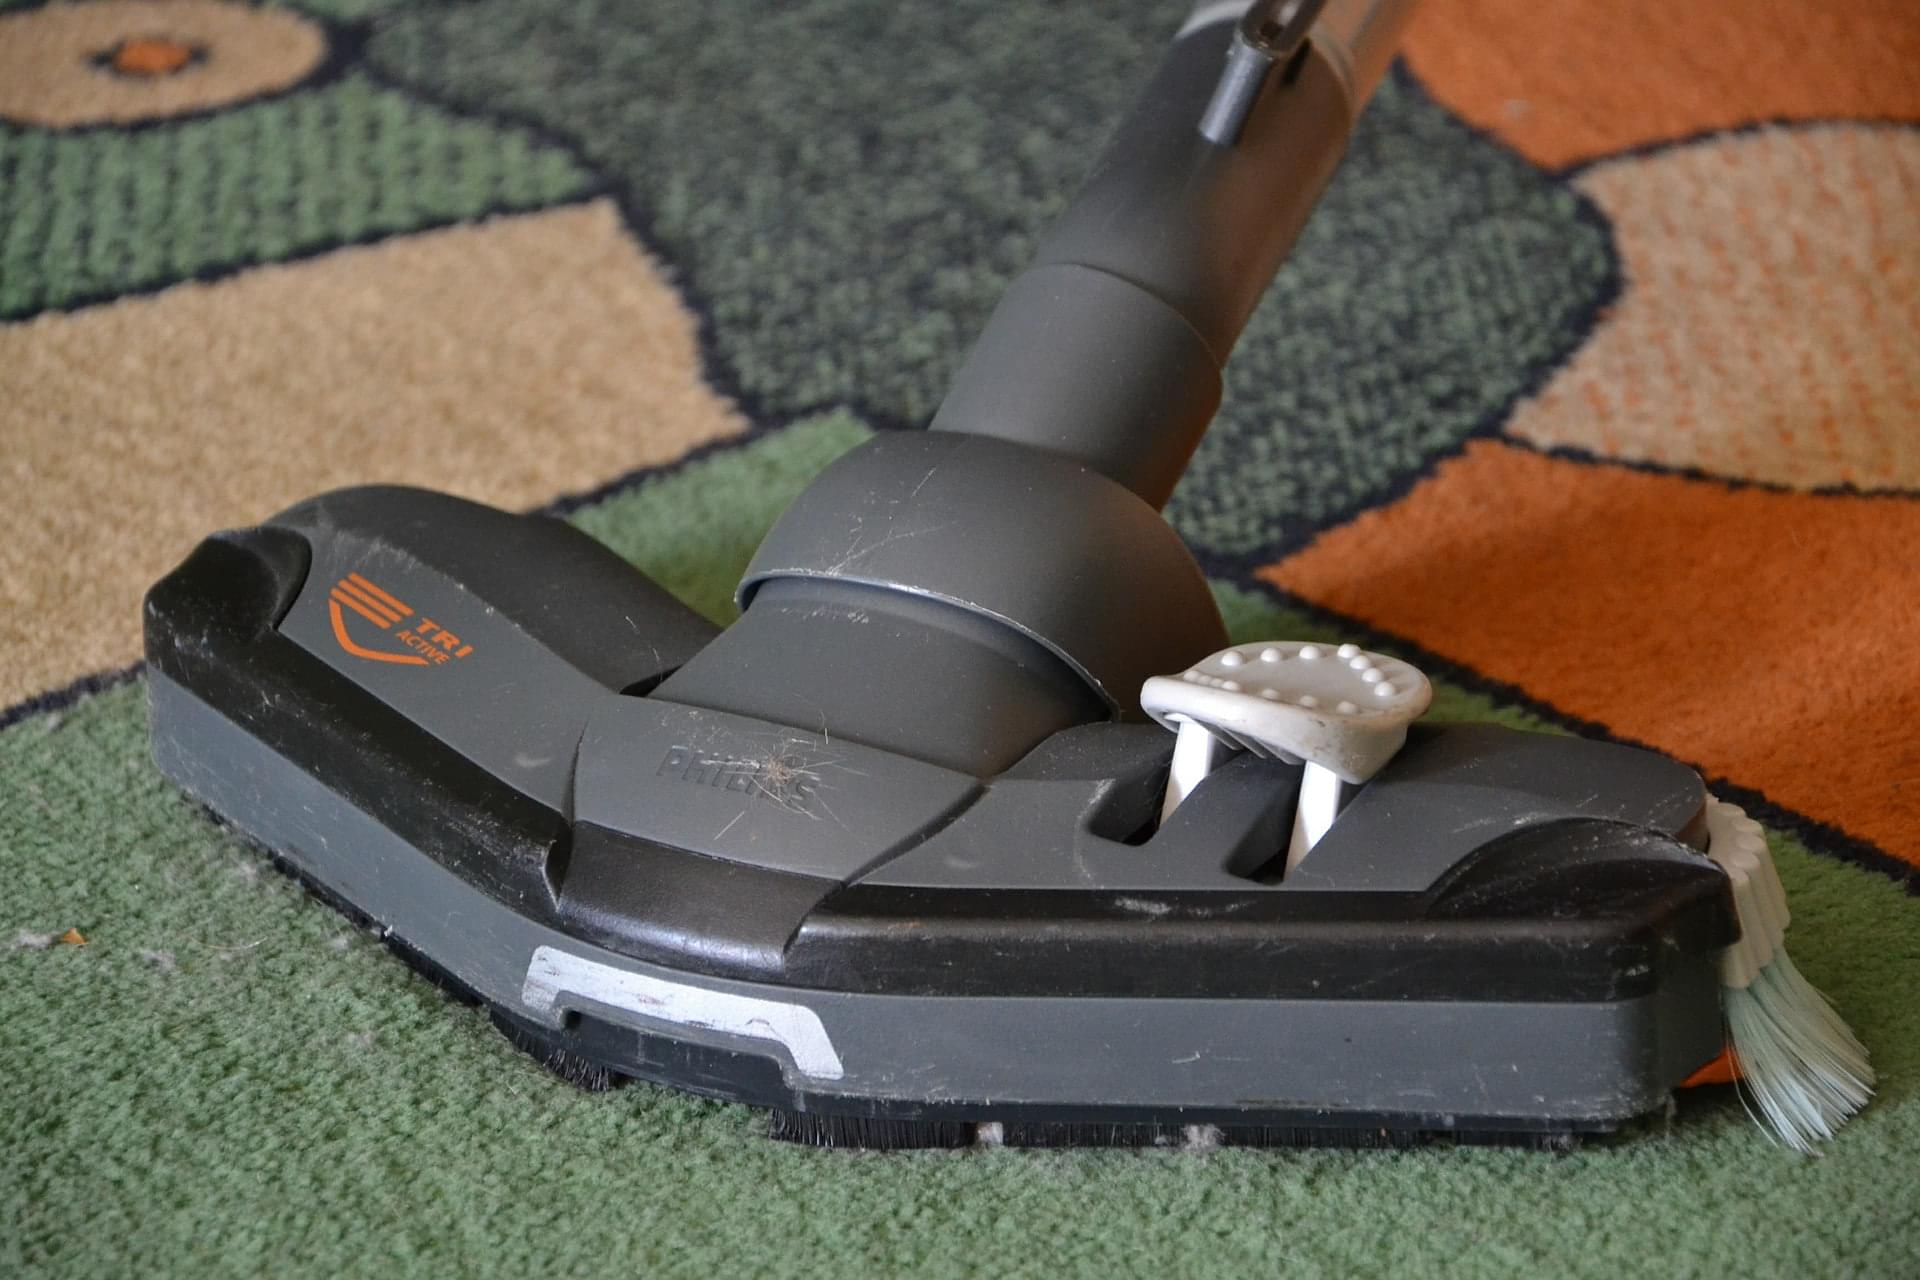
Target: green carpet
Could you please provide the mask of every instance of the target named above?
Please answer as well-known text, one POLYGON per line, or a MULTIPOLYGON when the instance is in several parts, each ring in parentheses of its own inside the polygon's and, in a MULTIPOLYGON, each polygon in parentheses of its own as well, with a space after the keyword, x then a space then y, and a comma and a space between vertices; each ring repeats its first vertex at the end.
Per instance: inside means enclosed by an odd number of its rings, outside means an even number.
MULTIPOLYGON (((710 1275, 1547 1275, 1908 1276, 1920 1261, 1920 1213, 1912 1179, 1920 1137, 1920 964, 1909 898, 1882 877, 1773 841, 1796 911, 1795 956, 1847 1011, 1882 1071, 1882 1096, 1817 1160, 1773 1148, 1724 1089, 1687 1095, 1668 1128, 1567 1156, 1469 1149, 1382 1153, 1155 1152, 847 1154, 797 1149, 765 1140, 763 1115, 638 1084, 604 1096, 579 1093, 512 1050, 477 1011, 451 1001, 172 792, 148 763, 139 681, 0 733, 0 871, 8 930, 83 932, 84 947, 0 938, 0 1124, 0 1274, 141 1274, 710 1275)), ((865 432, 837 416, 698 462, 577 513, 579 523, 715 613, 760 533, 804 477, 865 432)), ((1318 635, 1325 629, 1258 594, 1223 584, 1218 592, 1237 636, 1318 635)), ((1442 688, 1439 713, 1538 724, 1460 689, 1442 688)))
POLYGON ((71 306, 127 292, 503 211, 543 207, 586 194, 593 180, 565 151, 533 141, 526 132, 463 119, 351 76, 325 87, 207 117, 124 132, 0 129, 0 242, 0 318, 71 306))

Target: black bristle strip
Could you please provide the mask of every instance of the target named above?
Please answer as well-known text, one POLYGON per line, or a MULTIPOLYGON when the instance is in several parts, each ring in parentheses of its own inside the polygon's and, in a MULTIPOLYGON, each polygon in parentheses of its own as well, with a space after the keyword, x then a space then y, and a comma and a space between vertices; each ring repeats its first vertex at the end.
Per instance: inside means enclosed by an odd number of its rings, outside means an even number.
POLYGON ((1185 1133, 1182 1127, 1147 1123, 1033 1122, 1010 1122, 1002 1125, 1002 1144, 1009 1147, 1028 1148, 1140 1148, 1178 1146, 1185 1141, 1185 1133))
POLYGON ((1261 1149, 1310 1148, 1369 1150, 1401 1150, 1437 1145, 1512 1147, 1555 1152, 1571 1151, 1579 1144, 1578 1134, 1562 1131, 1447 1130, 1307 1126, 1234 1126, 1221 1129, 1221 1144, 1261 1149))
POLYGON ((1221 1139, 1223 1145, 1268 1149, 1281 1148, 1401 1149, 1420 1146, 1433 1140, 1428 1131, 1326 1126, 1230 1126, 1222 1128, 1221 1139))
POLYGON ((489 1017, 495 1028, 517 1049, 531 1057, 545 1069, 577 1088, 594 1093, 606 1092, 624 1085, 630 1078, 572 1052, 535 1030, 489 1007, 489 1017))
POLYGON ((770 1113, 768 1136, 781 1141, 821 1148, 871 1150, 952 1149, 968 1147, 974 1142, 974 1126, 968 1122, 887 1119, 775 1110, 770 1113))
POLYGON ((1500 1132, 1479 1133, 1470 1131, 1452 1134, 1452 1139, 1456 1145, 1518 1147, 1553 1153, 1569 1153, 1581 1146, 1582 1136, 1572 1131, 1550 1132, 1526 1132, 1522 1133, 1500 1132))

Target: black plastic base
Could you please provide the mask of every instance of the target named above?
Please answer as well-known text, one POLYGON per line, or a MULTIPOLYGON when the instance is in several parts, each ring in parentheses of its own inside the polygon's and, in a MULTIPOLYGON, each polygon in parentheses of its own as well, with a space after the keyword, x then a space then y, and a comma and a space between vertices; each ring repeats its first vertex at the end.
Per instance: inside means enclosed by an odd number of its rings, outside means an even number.
POLYGON ((607 1092, 638 1079, 721 1101, 742 1102, 767 1110, 770 1139, 823 1149, 893 1151, 1003 1147, 1022 1149, 1326 1148, 1400 1150, 1436 1145, 1495 1146, 1563 1153, 1627 1126, 1492 1128, 1437 1127, 1416 1117, 1316 1116, 1309 1123, 1293 1113, 1194 1112, 1163 1120, 1136 1118, 1131 1108, 1074 1107, 1052 1119, 1033 1106, 1010 1108, 1000 1117, 946 1115, 939 1106, 868 1100, 855 1112, 794 1109, 794 1102, 845 1106, 846 1100, 808 1099, 790 1092, 771 1061, 633 1033, 586 1018, 573 1018, 561 1034, 538 1027, 488 1002, 397 934, 378 928, 370 918, 308 875, 276 850, 261 844, 212 809, 201 807, 210 821, 245 840, 316 900, 378 936, 390 952, 421 977, 463 1004, 484 1009, 492 1025, 515 1048, 570 1085, 591 1092, 607 1092), (612 1064, 638 1038, 660 1069, 637 1075, 612 1064))
POLYGON ((412 967, 487 1013, 514 1044, 577 1086, 603 1090, 631 1078, 773 1110, 775 1136, 821 1146, 1399 1146, 1441 1140, 1554 1148, 1631 1123, 1720 1046, 1714 958, 1735 930, 1724 876, 1691 849, 1699 780, 1647 752, 1493 729, 1427 729, 1341 814, 1316 884, 1276 884, 1259 873, 1284 849, 1294 791, 1288 767, 1244 757, 1227 765, 1143 843, 1172 749, 1158 729, 1103 722, 1062 730, 995 779, 976 780, 833 737, 797 768, 818 792, 780 784, 762 756, 792 730, 630 693, 699 650, 704 624, 579 534, 427 495, 385 490, 333 495, 264 528, 213 537, 148 595, 147 629, 156 759, 190 793, 216 805, 336 909, 365 921, 412 967), (345 638, 319 621, 353 565, 376 566, 381 588, 426 607, 484 657, 411 676, 370 623, 345 638), (625 982, 827 1016, 829 1071, 801 1063, 783 1036, 647 1013, 625 982), (563 604, 589 596, 659 641, 596 647, 563 604), (534 967, 558 956, 588 988, 541 988, 534 967), (1461 1068, 1485 1056, 1507 1064, 1497 1078, 1461 1068))

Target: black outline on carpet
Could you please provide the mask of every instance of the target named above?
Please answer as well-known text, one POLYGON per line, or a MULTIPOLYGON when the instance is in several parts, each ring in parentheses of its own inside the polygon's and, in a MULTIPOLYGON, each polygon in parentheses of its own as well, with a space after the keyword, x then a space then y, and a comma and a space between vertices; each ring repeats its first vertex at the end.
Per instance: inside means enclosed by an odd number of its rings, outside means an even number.
MULTIPOLYGON (((1596 169, 1655 158, 1666 153, 1734 139, 1754 137, 1773 132, 1805 133, 1825 129, 1859 128, 1920 135, 1920 122, 1881 117, 1841 118, 1795 118, 1775 117, 1728 127, 1704 129, 1665 140, 1647 142, 1547 172, 1571 185, 1596 169)), ((1863 487, 1849 483, 1804 487, 1717 472, 1696 466, 1662 463, 1647 459, 1611 456, 1577 445, 1545 445, 1501 431, 1500 440, 1533 453, 1586 464, 1620 466, 1645 473, 1721 484, 1732 488, 1821 497, 1920 499, 1920 485, 1895 485, 1863 487)))
POLYGON ((1863 127, 1871 129, 1886 128, 1920 133, 1920 121, 1880 116, 1844 117, 1793 117, 1773 116, 1729 126, 1709 127, 1664 139, 1644 141, 1614 152, 1581 160, 1553 169, 1541 168, 1562 180, 1573 181, 1596 169, 1620 162, 1645 159, 1667 151, 1691 147, 1708 142, 1754 136, 1771 131, 1802 132, 1826 128, 1863 127))
MULTIPOLYGON (((363 55, 372 34, 372 20, 334 25, 291 8, 324 28, 329 38, 328 53, 307 76, 279 90, 206 109, 121 124, 107 122, 57 129, 0 121, 0 130, 65 138, 102 134, 139 134, 199 122, 238 110, 325 90, 358 75, 376 90, 397 94, 414 106, 442 113, 457 122, 495 127, 504 133, 524 132, 531 143, 562 153, 585 177, 580 190, 548 203, 489 205, 469 214, 428 221, 414 228, 370 230, 367 234, 319 241, 273 258, 231 259, 208 264, 191 272, 132 286, 88 290, 51 305, 42 303, 19 309, 0 309, 0 324, 16 324, 44 315, 70 316, 123 301, 154 297, 180 285, 218 283, 251 271, 296 265, 338 252, 458 227, 479 226, 498 218, 528 216, 618 196, 607 177, 572 145, 545 130, 447 106, 376 74, 363 55)), ((644 242, 640 247, 658 264, 667 260, 644 242)))
POLYGON ((132 682, 144 673, 146 663, 142 660, 127 666, 86 675, 69 683, 0 709, 0 732, 4 732, 37 716, 60 712, 85 699, 132 682))
MULTIPOLYGON (((1585 348, 1624 294, 1628 284, 1613 224, 1595 200, 1556 173, 1539 166, 1505 139, 1458 114, 1434 93, 1403 56, 1396 56, 1388 74, 1449 118, 1471 138, 1500 150, 1536 171, 1549 186, 1558 186, 1573 200, 1576 220, 1601 232, 1609 269, 1595 298, 1568 318, 1568 333, 1575 335, 1560 355, 1529 370, 1521 385, 1494 409, 1487 412, 1449 446, 1425 454, 1416 466, 1410 467, 1360 501, 1347 504, 1317 518, 1268 517, 1262 522, 1271 539, 1266 548, 1256 552, 1205 551, 1219 562, 1248 566, 1269 564, 1305 549, 1322 535, 1371 511, 1396 504, 1447 462, 1462 455, 1475 439, 1504 439, 1504 428, 1518 406, 1536 395, 1585 348)), ((1188 537, 1198 555, 1201 545, 1188 537)))
POLYGON ((1776 494, 1838 499, 1860 502, 1881 501, 1910 501, 1920 497, 1920 487, 1861 488, 1850 483, 1805 487, 1720 473, 1697 467, 1663 463, 1642 459, 1605 455, 1581 446, 1565 445, 1541 445, 1523 438, 1502 434, 1498 442, 1543 457, 1562 460, 1585 466, 1621 468, 1642 474, 1711 484, 1729 490, 1747 490, 1776 494))
POLYGON ((528 513, 564 518, 612 499, 625 496, 652 482, 664 479, 716 456, 731 453, 789 430, 836 416, 846 417, 871 429, 870 425, 849 409, 823 411, 764 426, 754 423, 746 430, 705 442, 665 463, 640 465, 612 479, 575 493, 560 496, 530 509, 528 513))
POLYGON ((1202 569, 1211 580, 1223 582, 1334 629, 1358 642, 1400 655, 1437 680, 1490 699, 1498 707, 1519 710, 1578 735, 1653 751, 1677 759, 1700 774, 1714 793, 1741 806, 1768 827, 1793 834, 1811 851, 1888 877, 1910 895, 1920 897, 1920 867, 1887 853, 1866 839, 1777 803, 1759 790, 1740 784, 1660 747, 1618 732, 1604 723, 1567 713, 1513 685, 1484 675, 1404 637, 1294 595, 1235 565, 1202 557, 1202 569))
MULTIPOLYGON (((579 142, 544 122, 496 104, 465 102, 456 97, 410 83, 371 58, 364 56, 357 70, 379 86, 456 116, 525 131, 542 144, 561 149, 596 179, 597 195, 613 202, 625 229, 640 249, 666 272, 671 288, 695 321, 700 373, 710 389, 733 404, 752 425, 749 434, 755 436, 777 428, 760 426, 763 422, 786 424, 839 411, 849 412, 876 431, 913 430, 925 426, 857 399, 833 398, 803 405, 775 408, 755 392, 749 391, 729 364, 721 359, 711 335, 718 331, 712 300, 662 246, 664 239, 656 234, 655 218, 638 191, 633 191, 585 154, 579 142)), ((430 6, 452 11, 460 6, 456 2, 430 6)))
MULTIPOLYGON (((141 134, 173 126, 204 121, 239 108, 271 103, 341 82, 359 65, 371 33, 371 21, 344 23, 322 19, 292 5, 272 6, 243 5, 291 15, 319 28, 324 40, 322 55, 309 71, 280 87, 206 107, 124 121, 97 121, 61 126, 36 124, 0 117, 0 128, 22 133, 38 133, 60 138, 82 137, 97 134, 141 134)), ((64 6, 71 0, 45 0, 29 8, 7 10, 2 16, 64 6)))

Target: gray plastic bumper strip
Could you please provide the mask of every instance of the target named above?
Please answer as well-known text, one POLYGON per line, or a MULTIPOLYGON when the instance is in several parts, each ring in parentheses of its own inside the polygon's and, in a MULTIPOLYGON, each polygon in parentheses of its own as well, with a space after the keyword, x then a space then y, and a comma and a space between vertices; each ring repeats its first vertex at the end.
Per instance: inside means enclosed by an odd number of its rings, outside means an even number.
POLYGON ((1491 1118, 1565 1122, 1622 1120, 1655 1110, 1688 1064, 1655 1059, 1675 1056, 1675 1023, 1705 995, 1692 984, 1716 981, 1708 966, 1696 966, 1654 994, 1624 1001, 1569 1003, 894 996, 780 987, 690 975, 628 959, 527 919, 445 869, 163 675, 149 682, 155 758, 165 774, 349 902, 381 904, 380 923, 496 1006, 554 1027, 576 1010, 645 1032, 778 1059, 791 1086, 817 1095, 992 1105, 1014 1103, 1336 1111, 1426 1115, 1445 1123, 1491 1118))

